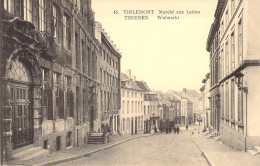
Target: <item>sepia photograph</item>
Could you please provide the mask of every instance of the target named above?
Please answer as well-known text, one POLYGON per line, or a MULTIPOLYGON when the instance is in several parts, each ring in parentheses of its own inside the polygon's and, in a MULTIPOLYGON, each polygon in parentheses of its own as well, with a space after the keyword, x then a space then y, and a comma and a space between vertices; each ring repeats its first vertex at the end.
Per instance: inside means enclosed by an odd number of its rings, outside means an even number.
POLYGON ((0 166, 43 166, 47 165, 68 166, 222 166, 260 166, 260 0, 84 0, 0 0, 0 162, 0 166))

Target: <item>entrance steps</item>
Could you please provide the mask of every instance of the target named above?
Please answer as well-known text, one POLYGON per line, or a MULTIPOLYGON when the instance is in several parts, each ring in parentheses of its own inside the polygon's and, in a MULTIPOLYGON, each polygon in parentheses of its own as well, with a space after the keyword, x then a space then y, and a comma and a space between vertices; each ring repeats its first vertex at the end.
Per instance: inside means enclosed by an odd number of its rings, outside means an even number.
POLYGON ((260 154, 260 146, 254 146, 254 149, 252 150, 248 150, 248 151, 251 155, 255 155, 260 154))
POLYGON ((15 160, 28 160, 44 155, 44 156, 49 154, 49 150, 47 149, 42 149, 42 147, 36 147, 32 144, 33 145, 29 145, 12 151, 12 158, 15 160))
POLYGON ((91 133, 88 137, 88 144, 102 144, 106 143, 105 140, 105 136, 103 136, 103 133, 91 133))

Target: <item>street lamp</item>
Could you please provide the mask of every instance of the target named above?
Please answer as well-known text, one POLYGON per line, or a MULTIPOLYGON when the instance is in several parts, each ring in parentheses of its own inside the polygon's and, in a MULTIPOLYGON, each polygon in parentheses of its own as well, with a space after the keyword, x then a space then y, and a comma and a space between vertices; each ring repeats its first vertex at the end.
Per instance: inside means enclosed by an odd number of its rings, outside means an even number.
POLYGON ((235 77, 237 78, 237 83, 236 81, 239 90, 241 91, 242 90, 246 93, 248 93, 248 87, 243 87, 243 79, 242 81, 244 74, 240 72, 236 72, 238 73, 235 73, 235 77))

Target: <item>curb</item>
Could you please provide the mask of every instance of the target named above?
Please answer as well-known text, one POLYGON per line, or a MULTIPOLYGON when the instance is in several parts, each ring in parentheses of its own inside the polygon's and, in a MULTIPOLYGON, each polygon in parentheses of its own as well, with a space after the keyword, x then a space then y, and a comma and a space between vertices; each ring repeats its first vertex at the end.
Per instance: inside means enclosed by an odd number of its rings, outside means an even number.
POLYGON ((46 165, 50 166, 55 165, 66 162, 79 159, 82 158, 90 156, 90 155, 101 151, 104 150, 111 148, 124 143, 130 141, 134 139, 145 137, 155 136, 153 135, 143 135, 145 136, 140 136, 132 138, 127 139, 117 143, 115 143, 106 147, 102 148, 89 152, 87 152, 87 153, 72 157, 67 158, 49 162, 40 164, 39 162, 39 164, 35 164, 35 166, 37 165, 38 166, 46 165))
POLYGON ((211 164, 213 163, 211 161, 210 163, 209 157, 206 155, 207 154, 202 151, 201 150, 194 137, 192 137, 198 149, 201 153, 201 154, 207 162, 209 166, 215 166, 211 164))

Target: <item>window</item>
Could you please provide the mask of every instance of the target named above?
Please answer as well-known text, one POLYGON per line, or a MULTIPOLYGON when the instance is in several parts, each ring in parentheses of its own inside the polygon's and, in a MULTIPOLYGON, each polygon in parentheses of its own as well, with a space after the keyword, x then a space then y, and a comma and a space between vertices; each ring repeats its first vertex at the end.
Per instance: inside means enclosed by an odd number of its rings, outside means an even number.
POLYGON ((24 0, 23 3, 23 8, 24 16, 24 20, 31 22, 32 22, 32 0, 24 0))
POLYGON ((144 106, 144 116, 146 113, 146 106, 144 106))
POLYGON ((86 98, 87 100, 87 94, 85 89, 83 89, 83 123, 86 123, 87 115, 87 103, 86 98))
POLYGON ((232 79, 231 82, 231 119, 234 119, 235 117, 235 90, 234 87, 235 89, 234 85, 235 87, 234 83, 234 79, 232 79))
POLYGON ((47 117, 48 105, 48 87, 49 75, 49 71, 46 69, 42 69, 42 105, 43 113, 43 117, 47 117))
POLYGON ((225 72, 227 76, 229 72, 229 47, 228 40, 225 45, 225 68, 226 72, 225 72))
POLYGON ((137 92, 135 92, 135 98, 137 98, 137 92))
POLYGON ((137 101, 135 101, 135 113, 137 113, 137 108, 138 110, 137 105, 137 101))
POLYGON ((79 71, 81 64, 80 55, 79 40, 79 36, 77 32, 75 32, 75 44, 76 58, 76 67, 79 71))
POLYGON ((240 90, 238 92, 238 120, 239 122, 243 122, 243 92, 244 91, 240 90))
POLYGON ((132 92, 131 95, 132 99, 134 96, 134 92, 132 92))
MULTIPOLYGON (((86 54, 85 50, 86 52, 85 43, 83 39, 81 43, 82 45, 82 49, 81 47, 82 51, 82 62, 81 60, 82 65, 82 69, 84 74, 86 74, 87 70, 86 65, 86 54)), ((101 74, 102 75, 102 71, 101 74)), ((102 78, 102 76, 100 77, 102 78)))
POLYGON ((54 90, 55 98, 55 102, 56 104, 55 105, 56 113, 58 117, 59 118, 63 118, 63 115, 65 114, 61 113, 65 110, 61 109, 60 108, 61 104, 63 104, 63 103, 60 97, 61 97, 60 94, 61 93, 60 90, 60 74, 55 72, 53 74, 54 90))
POLYGON ((127 97, 129 97, 129 91, 127 91, 127 97))
POLYGON ((235 0, 231 0, 231 14, 233 15, 235 11, 235 0))
POLYGON ((242 20, 243 22, 242 18, 241 18, 238 24, 238 64, 241 64, 243 60, 243 27, 242 22, 243 24, 242 20))
POLYGON ((124 108, 125 104, 125 101, 123 101, 122 106, 122 113, 124 113, 124 112, 125 106, 124 108))
POLYGON ((14 14, 14 0, 4 0, 4 9, 13 14, 14 14))
POLYGON ((125 90, 122 90, 122 97, 125 97, 125 90))
POLYGON ((61 42, 60 36, 61 36, 59 32, 60 26, 60 16, 58 8, 54 3, 53 8, 53 16, 54 32, 54 38, 57 43, 60 44, 61 42))
POLYGON ((39 0, 39 30, 41 31, 45 31, 46 27, 46 9, 45 0, 39 0))
POLYGON ((226 93, 225 98, 226 104, 225 102, 226 109, 225 107, 226 118, 229 118, 229 86, 227 81, 226 86, 226 93))
POLYGON ((229 13, 227 9, 226 14, 226 19, 225 17, 226 21, 226 26, 225 24, 226 28, 227 28, 229 24, 229 13))
POLYGON ((235 44, 234 31, 233 31, 231 35, 231 65, 232 71, 235 67, 235 44))
POLYGON ((63 39, 64 47, 69 50, 71 49, 71 45, 70 41, 71 43, 70 34, 70 23, 71 25, 70 17, 65 14, 63 17, 63 39))
POLYGON ((129 112, 129 101, 127 101, 127 115, 129 112))
POLYGON ((134 108, 133 104, 134 104, 132 100, 131 109, 131 113, 133 113, 133 106, 134 108))

